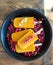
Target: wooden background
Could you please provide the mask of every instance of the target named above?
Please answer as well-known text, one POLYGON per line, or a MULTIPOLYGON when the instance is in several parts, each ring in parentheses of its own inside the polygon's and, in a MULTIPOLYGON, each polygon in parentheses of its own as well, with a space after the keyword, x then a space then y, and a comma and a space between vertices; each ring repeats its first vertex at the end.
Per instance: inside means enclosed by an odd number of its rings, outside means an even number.
MULTIPOLYGON (((43 5, 44 1, 42 0, 0 0, 0 28, 2 25, 2 23, 6 16, 11 12, 20 8, 33 8, 38 10, 43 13, 44 9, 44 3, 43 5)), ((22 62, 14 59, 9 56, 8 55, 4 50, 1 44, 1 41, 0 43, 0 65, 10 65, 8 64, 13 65, 53 65, 53 42, 51 45, 49 49, 45 55, 38 59, 34 61, 30 62, 22 62)), ((53 26, 53 22, 51 20, 51 22, 53 26)))

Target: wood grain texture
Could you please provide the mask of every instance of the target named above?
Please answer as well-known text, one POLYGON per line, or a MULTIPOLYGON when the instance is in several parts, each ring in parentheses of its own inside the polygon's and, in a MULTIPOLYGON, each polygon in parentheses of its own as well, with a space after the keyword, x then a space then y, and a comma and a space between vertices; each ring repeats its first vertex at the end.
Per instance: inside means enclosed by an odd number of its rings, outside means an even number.
MULTIPOLYGON (((0 0, 0 28, 2 25, 3 21, 9 13, 18 9, 23 8, 32 8, 36 9, 40 11, 43 11, 43 0, 0 0)), ((51 46, 50 51, 46 54, 44 55, 46 56, 41 57, 41 58, 36 60, 32 62, 22 62, 12 58, 5 52, 2 46, 1 41, 0 44, 0 65, 10 65, 8 64, 13 65, 47 65, 46 62, 47 64, 46 59, 48 62, 48 59, 49 59, 50 62, 48 63, 53 64, 53 43, 51 46), (50 58, 46 58, 48 57, 50 58)))

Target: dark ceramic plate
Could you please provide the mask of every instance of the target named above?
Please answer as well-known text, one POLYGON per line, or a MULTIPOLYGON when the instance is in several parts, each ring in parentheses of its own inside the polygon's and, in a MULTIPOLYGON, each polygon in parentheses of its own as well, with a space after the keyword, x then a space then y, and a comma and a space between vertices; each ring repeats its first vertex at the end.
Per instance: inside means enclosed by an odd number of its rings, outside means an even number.
POLYGON ((13 12, 8 15, 4 21, 2 26, 1 29, 1 39, 2 45, 7 53, 12 57, 18 60, 25 61, 29 61, 34 60, 41 57, 48 49, 51 43, 52 37, 52 30, 49 22, 45 16, 39 12, 33 9, 25 8, 21 9, 20 9, 13 12), (41 48, 40 53, 40 54, 35 55, 37 56, 30 57, 26 57, 22 54, 12 52, 9 47, 8 44, 8 42, 6 38, 7 30, 8 25, 10 24, 10 20, 13 18, 18 17, 22 17, 20 16, 24 17, 22 16, 32 16, 38 19, 44 18, 42 25, 44 26, 45 37, 44 41, 45 40, 41 48))

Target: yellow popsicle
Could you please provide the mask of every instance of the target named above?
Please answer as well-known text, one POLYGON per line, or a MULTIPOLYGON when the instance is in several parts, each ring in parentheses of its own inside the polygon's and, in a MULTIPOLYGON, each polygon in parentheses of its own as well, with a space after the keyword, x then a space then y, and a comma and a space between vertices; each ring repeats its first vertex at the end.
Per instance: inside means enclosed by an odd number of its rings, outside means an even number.
POLYGON ((22 37, 17 41, 18 46, 23 49, 27 48, 29 46, 33 43, 38 40, 38 39, 37 35, 33 32, 34 31, 30 29, 29 32, 28 32, 22 37))
POLYGON ((16 52, 21 53, 26 52, 30 52, 35 51, 35 46, 33 42, 31 45, 24 49, 22 49, 16 44, 15 48, 16 52))
POLYGON ((34 17, 17 17, 16 19, 15 17, 13 24, 15 28, 34 28, 34 17))
POLYGON ((29 31, 30 30, 25 30, 17 32, 11 34, 11 36, 12 40, 16 42, 17 40, 18 42, 18 38, 19 39, 29 31))

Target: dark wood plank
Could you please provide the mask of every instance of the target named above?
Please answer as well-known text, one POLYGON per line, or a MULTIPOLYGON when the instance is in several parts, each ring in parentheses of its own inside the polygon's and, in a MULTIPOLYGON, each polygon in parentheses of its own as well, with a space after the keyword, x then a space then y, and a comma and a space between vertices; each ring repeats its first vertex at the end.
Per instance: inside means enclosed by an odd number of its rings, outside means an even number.
POLYGON ((52 41, 50 52, 50 63, 53 64, 53 43, 52 41))
POLYGON ((1 43, 1 41, 0 44, 0 52, 5 50, 3 48, 1 43))
POLYGON ((42 62, 43 58, 41 58, 37 60, 30 62, 22 62, 12 58, 11 57, 7 55, 8 54, 4 52, 0 52, 0 65, 9 65, 10 62, 10 65, 18 65, 16 64, 21 65, 43 65, 42 62))

